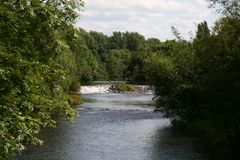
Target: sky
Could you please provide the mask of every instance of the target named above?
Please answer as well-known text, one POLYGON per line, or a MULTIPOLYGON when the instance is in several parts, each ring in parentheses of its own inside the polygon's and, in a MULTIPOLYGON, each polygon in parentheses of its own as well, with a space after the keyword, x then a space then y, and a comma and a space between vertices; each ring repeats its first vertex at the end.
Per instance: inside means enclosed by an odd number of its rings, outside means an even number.
POLYGON ((111 35, 113 31, 123 31, 138 32, 143 35, 147 38, 157 38, 163 41, 167 39, 173 39, 174 37, 171 31, 171 26, 176 27, 181 34, 184 39, 188 39, 194 35, 196 30, 196 25, 204 20, 208 22, 210 28, 212 27, 218 16, 214 10, 209 8, 206 0, 85 0, 85 6, 83 10, 80 14, 80 18, 77 20, 76 27, 80 27, 88 31, 92 30, 94 31, 103 32, 104 34, 111 35))

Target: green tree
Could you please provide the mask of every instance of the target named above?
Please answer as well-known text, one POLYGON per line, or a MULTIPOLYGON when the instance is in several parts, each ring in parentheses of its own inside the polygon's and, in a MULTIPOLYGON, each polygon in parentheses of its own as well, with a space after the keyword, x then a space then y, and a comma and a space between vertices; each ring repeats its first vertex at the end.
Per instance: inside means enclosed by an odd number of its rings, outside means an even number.
POLYGON ((4 0, 0 2, 0 78, 1 85, 0 90, 0 159, 5 159, 17 152, 24 150, 26 144, 38 144, 42 142, 36 136, 43 127, 54 126, 55 122, 52 117, 57 114, 64 114, 70 117, 74 116, 75 111, 69 107, 66 91, 70 83, 71 76, 74 71, 74 60, 64 37, 60 36, 66 30, 72 27, 74 21, 78 15, 77 11, 83 4, 81 0, 60 1, 60 0, 43 1, 37 0, 16 0, 8 1, 4 0))
POLYGON ((152 52, 159 52, 157 51, 161 50, 161 43, 159 39, 154 38, 150 38, 146 40, 145 43, 146 46, 145 46, 147 49, 147 51, 152 52))
POLYGON ((199 40, 208 38, 210 35, 210 30, 209 29, 206 21, 203 22, 199 24, 198 23, 196 37, 197 38, 194 38, 199 40))
POLYGON ((109 77, 107 77, 111 80, 125 80, 126 76, 127 76, 126 71, 127 73, 127 67, 129 59, 130 56, 129 51, 123 50, 111 50, 109 54, 106 57, 106 67, 109 77))
POLYGON ((129 62, 127 71, 128 75, 128 82, 131 83, 145 84, 145 80, 146 80, 144 71, 145 61, 152 53, 145 49, 141 49, 137 52, 133 52, 132 54, 129 62))
POLYGON ((71 42, 70 47, 75 56, 75 58, 77 69, 76 73, 77 77, 77 80, 82 82, 84 84, 88 84, 95 80, 105 80, 106 78, 106 74, 105 67, 98 55, 99 54, 92 53, 96 50, 93 49, 93 50, 88 47, 89 43, 89 39, 92 39, 91 34, 90 34, 83 30, 82 29, 78 30, 76 28, 75 33, 75 35, 71 42))
POLYGON ((95 42, 95 44, 94 49, 91 50, 95 51, 97 54, 98 52, 98 54, 102 61, 104 61, 104 59, 106 54, 109 53, 108 42, 108 37, 102 33, 99 32, 91 31, 90 34, 93 38, 95 42))
POLYGON ((109 48, 114 49, 126 49, 127 47, 127 40, 125 35, 124 37, 124 33, 120 32, 113 32, 113 34, 109 39, 109 46, 110 44, 109 48))
POLYGON ((240 22, 238 18, 230 16, 222 18, 217 22, 212 34, 211 34, 206 22, 198 24, 198 29, 195 37, 192 42, 181 40, 176 41, 171 45, 169 54, 164 54, 165 50, 154 54, 147 59, 145 67, 145 72, 150 84, 154 85, 157 102, 159 108, 165 115, 173 120, 175 126, 181 125, 187 128, 201 133, 217 148, 226 150, 230 157, 239 157, 238 149, 240 144, 239 133, 240 118, 239 83, 240 77, 238 72, 239 64, 239 50, 240 46, 239 35, 240 22))
POLYGON ((136 32, 126 32, 124 35, 125 39, 126 37, 127 43, 127 49, 132 52, 137 51, 143 44, 145 40, 144 36, 143 36, 136 32))
POLYGON ((223 14, 223 15, 232 16, 236 18, 237 16, 239 19, 240 15, 240 1, 238 0, 208 0, 210 3, 211 7, 215 7, 216 5, 217 10, 223 14))

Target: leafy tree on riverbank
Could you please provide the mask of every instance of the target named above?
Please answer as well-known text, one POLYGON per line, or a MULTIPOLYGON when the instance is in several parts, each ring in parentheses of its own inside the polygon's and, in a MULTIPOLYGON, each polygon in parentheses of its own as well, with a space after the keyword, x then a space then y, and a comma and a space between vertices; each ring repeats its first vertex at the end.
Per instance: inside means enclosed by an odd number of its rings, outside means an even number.
POLYGON ((240 82, 239 68, 240 40, 240 32, 239 1, 222 1, 212 0, 212 2, 222 4, 223 17, 218 20, 212 32, 209 30, 206 22, 198 24, 198 29, 193 42, 189 42, 179 39, 172 49, 171 54, 155 54, 148 58, 145 70, 150 83, 154 85, 157 98, 158 106, 163 113, 168 117, 172 118, 175 127, 180 125, 196 131, 205 135, 214 146, 214 147, 225 151, 232 158, 240 157, 238 150, 240 146, 240 141, 239 137, 240 133, 240 108, 239 110, 240 102, 240 82))
POLYGON ((81 0, 61 1, 57 0, 45 1, 36 0, 32 1, 20 0, 16 0, 8 1, 4 0, 0 2, 0 95, 0 159, 5 159, 17 152, 24 150, 26 144, 38 144, 42 142, 36 137, 42 127, 54 126, 55 122, 52 117, 57 114, 63 114, 72 117, 75 112, 70 107, 68 103, 68 98, 66 94, 73 78, 72 77, 75 73, 75 60, 73 55, 67 44, 67 38, 61 35, 71 27, 74 21, 78 15, 77 11, 83 4, 81 0))

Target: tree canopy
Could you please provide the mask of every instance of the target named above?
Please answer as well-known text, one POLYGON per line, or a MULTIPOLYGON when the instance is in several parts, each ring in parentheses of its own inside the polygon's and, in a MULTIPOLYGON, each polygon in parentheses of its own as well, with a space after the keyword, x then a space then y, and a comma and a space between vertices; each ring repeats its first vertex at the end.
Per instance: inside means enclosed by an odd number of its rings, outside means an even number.
POLYGON ((43 127, 52 126, 56 123, 52 117, 58 114, 64 114, 70 117, 74 116, 75 112, 68 104, 68 98, 66 93, 72 80, 72 76, 75 69, 74 61, 74 57, 67 44, 67 40, 63 33, 72 27, 73 23, 78 16, 77 11, 83 5, 83 1, 77 0, 64 1, 58 0, 45 1, 37 0, 2 0, 0 3, 0 82, 1 83, 0 90, 0 159, 6 159, 15 153, 23 150, 26 144, 38 144, 42 142, 37 138, 37 135, 43 127))

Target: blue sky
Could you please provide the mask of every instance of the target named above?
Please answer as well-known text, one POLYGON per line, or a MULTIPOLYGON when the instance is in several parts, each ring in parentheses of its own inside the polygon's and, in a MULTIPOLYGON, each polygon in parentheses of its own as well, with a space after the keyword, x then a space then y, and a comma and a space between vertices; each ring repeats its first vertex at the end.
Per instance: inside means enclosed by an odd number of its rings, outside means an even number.
POLYGON ((196 28, 196 24, 205 20, 208 22, 210 27, 212 26, 217 18, 217 16, 214 10, 208 8, 208 3, 204 0, 85 0, 85 6, 84 11, 81 12, 81 15, 75 26, 83 28, 88 31, 92 30, 105 33, 110 36, 113 31, 134 31, 138 32, 148 38, 153 37, 158 38, 161 40, 172 39, 171 26, 176 27, 184 38, 188 40, 191 35, 194 35, 196 28))

